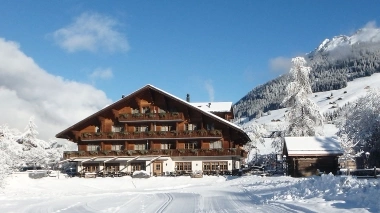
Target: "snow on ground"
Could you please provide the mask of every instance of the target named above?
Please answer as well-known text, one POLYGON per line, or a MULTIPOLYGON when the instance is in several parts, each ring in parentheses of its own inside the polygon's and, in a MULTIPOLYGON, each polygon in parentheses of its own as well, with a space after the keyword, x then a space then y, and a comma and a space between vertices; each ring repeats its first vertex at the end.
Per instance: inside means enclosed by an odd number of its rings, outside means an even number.
MULTIPOLYGON (((348 82, 347 87, 338 90, 334 90, 323 92, 314 93, 309 96, 321 109, 322 113, 332 111, 336 109, 335 107, 340 107, 344 106, 348 102, 352 103, 360 97, 364 96, 371 88, 380 88, 380 73, 374 73, 372 76, 355 79, 354 81, 348 82)), ((244 125, 249 125, 252 123, 263 124, 268 131, 274 131, 283 129, 285 124, 284 119, 286 108, 271 111, 269 115, 265 115, 257 119, 254 119, 245 123, 244 125)), ((266 139, 264 144, 257 144, 260 154, 269 154, 274 152, 274 150, 271 146, 272 140, 270 139, 266 139)), ((338 128, 333 124, 324 124, 324 128, 323 131, 325 136, 333 136, 337 134, 338 128)))
POLYGON ((166 212, 170 213, 185 212, 229 212, 327 212, 331 213, 338 212, 380 212, 380 205, 377 200, 380 190, 380 185, 378 179, 366 180, 361 180, 350 177, 343 177, 327 175, 305 178, 295 178, 280 176, 265 177, 257 176, 244 176, 240 177, 228 176, 206 176, 202 178, 178 177, 153 177, 146 179, 133 179, 129 177, 107 178, 67 178, 62 175, 58 177, 48 177, 40 179, 30 179, 26 174, 18 173, 7 179, 5 185, 0 191, 0 212, 4 213, 13 212, 53 212, 57 213, 72 212, 143 212, 147 213, 154 212, 166 212))

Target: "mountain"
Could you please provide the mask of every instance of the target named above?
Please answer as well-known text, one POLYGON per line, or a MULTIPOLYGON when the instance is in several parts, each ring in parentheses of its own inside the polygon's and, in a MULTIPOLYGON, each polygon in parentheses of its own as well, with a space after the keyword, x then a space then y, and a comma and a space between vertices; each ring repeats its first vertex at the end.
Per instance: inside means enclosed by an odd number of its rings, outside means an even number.
MULTIPOLYGON (((341 89, 347 87, 347 83, 355 79, 370 76, 374 73, 380 73, 380 30, 370 26, 359 30, 350 36, 340 35, 330 39, 326 39, 314 50, 305 56, 308 62, 308 66, 312 68, 310 75, 310 79, 313 92, 322 92, 341 89)), ((281 108, 281 103, 285 95, 285 88, 288 83, 288 75, 286 74, 255 88, 242 98, 238 102, 234 104, 234 111, 236 119, 245 117, 250 120, 254 118, 259 118, 265 113, 269 111, 276 110, 281 108)))

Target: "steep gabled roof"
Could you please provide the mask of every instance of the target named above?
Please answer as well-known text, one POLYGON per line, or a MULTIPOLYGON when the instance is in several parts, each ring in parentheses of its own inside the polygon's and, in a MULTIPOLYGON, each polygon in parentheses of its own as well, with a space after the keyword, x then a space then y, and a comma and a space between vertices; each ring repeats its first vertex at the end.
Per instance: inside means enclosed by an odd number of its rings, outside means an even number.
POLYGON ((338 140, 332 137, 325 137, 317 136, 315 137, 285 137, 285 146, 289 157, 290 156, 305 156, 326 155, 342 155, 343 153, 342 149, 338 140))
POLYGON ((149 84, 135 91, 119 100, 105 107, 99 111, 78 122, 77 123, 62 131, 55 136, 58 138, 63 137, 63 134, 68 131, 84 123, 94 117, 108 111, 113 109, 115 105, 116 106, 122 102, 123 100, 134 96, 135 94, 147 89, 151 89, 156 91, 185 105, 188 107, 193 109, 207 116, 211 117, 216 120, 244 134, 248 142, 250 140, 246 133, 238 126, 209 112, 198 108, 198 107, 194 106, 188 102, 177 97, 171 94, 152 85, 149 84))

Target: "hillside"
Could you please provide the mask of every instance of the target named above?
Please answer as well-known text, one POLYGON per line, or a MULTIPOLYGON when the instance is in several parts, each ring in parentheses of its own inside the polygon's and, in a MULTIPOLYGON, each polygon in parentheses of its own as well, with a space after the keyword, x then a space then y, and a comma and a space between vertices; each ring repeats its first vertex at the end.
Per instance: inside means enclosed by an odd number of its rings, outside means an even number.
MULTIPOLYGON (((380 73, 376 73, 371 76, 359 78, 347 83, 347 87, 340 89, 328 91, 312 93, 309 97, 320 107, 322 114, 327 114, 335 111, 346 104, 352 103, 360 97, 364 96, 370 88, 380 88, 380 73)), ((243 126, 248 126, 252 124, 263 124, 264 126, 269 132, 283 129, 285 124, 284 115, 286 108, 277 110, 273 110, 269 113, 264 113, 260 118, 251 120, 250 121, 242 119, 239 125, 243 126)), ((334 136, 338 130, 333 122, 325 122, 324 128, 324 132, 325 136, 334 136)), ((265 145, 258 145, 261 154, 269 154, 275 150, 271 147, 271 139, 267 139, 265 145)))
MULTIPOLYGON (((349 36, 337 36, 331 39, 324 40, 316 49, 305 56, 308 61, 308 65, 312 68, 310 78, 313 92, 322 92, 341 89, 346 87, 348 83, 355 79, 370 76, 375 73, 380 73, 380 30, 375 28, 364 28, 349 36)), ((238 102, 234 104, 234 109, 235 117, 240 118, 246 117, 250 120, 254 118, 258 118, 265 112, 276 110, 281 108, 281 103, 285 95, 284 93, 288 80, 286 74, 255 88, 242 98, 238 102)))

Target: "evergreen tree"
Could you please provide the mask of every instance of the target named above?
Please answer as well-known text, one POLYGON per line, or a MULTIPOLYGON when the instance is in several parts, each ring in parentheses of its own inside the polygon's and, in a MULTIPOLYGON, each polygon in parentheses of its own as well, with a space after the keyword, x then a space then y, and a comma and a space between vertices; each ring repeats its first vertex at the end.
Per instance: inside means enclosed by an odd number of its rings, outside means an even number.
POLYGON ((282 103, 288 110, 285 115, 286 121, 288 122, 288 126, 285 134, 288 136, 309 136, 322 135, 323 117, 320 112, 319 107, 307 96, 312 93, 312 92, 309 80, 309 73, 311 69, 310 67, 306 67, 306 60, 302 57, 297 57, 292 59, 293 66, 290 70, 290 82, 286 88, 287 95, 284 99, 282 103))

